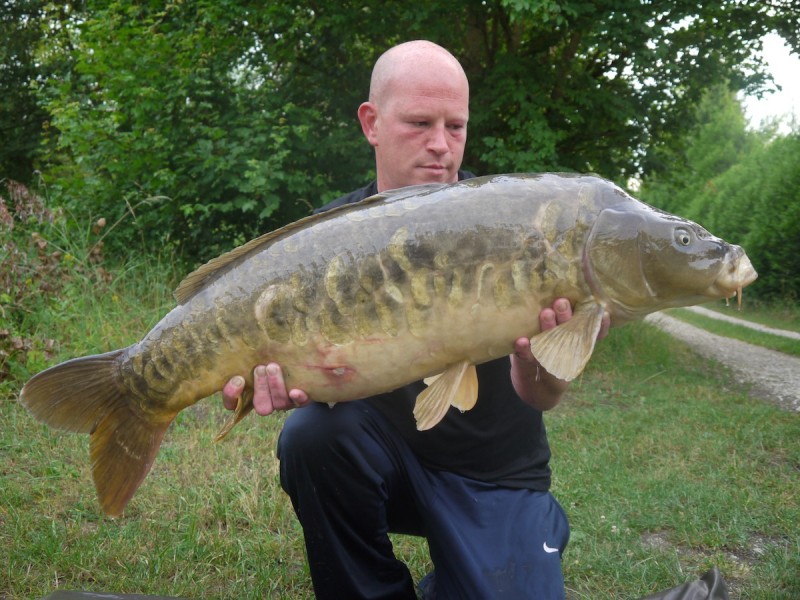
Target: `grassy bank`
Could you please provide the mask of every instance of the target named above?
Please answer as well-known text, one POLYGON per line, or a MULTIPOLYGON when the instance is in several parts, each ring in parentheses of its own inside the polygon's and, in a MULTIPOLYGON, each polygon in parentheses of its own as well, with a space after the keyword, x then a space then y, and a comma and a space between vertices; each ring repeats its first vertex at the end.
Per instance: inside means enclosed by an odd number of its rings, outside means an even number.
MULTIPOLYGON (((785 337, 767 332, 759 331, 749 327, 714 318, 684 309, 668 310, 669 314, 683 321, 717 335, 735 339, 794 356, 800 356, 800 340, 785 337)), ((724 308, 720 305, 713 303, 705 306, 724 316, 728 316, 773 328, 796 333, 800 332, 800 322, 795 315, 799 312, 796 307, 778 306, 771 315, 766 308, 761 307, 746 313, 724 308), (775 317, 782 314, 785 318, 775 317)))
POLYGON ((746 295, 741 311, 735 308, 735 299, 727 304, 723 301, 712 302, 704 305, 704 307, 725 314, 777 329, 786 329, 800 333, 800 302, 788 300, 767 303, 758 300, 750 301, 746 295))
POLYGON ((800 453, 797 442, 800 426, 796 415, 780 411, 751 398, 716 365, 705 362, 666 335, 640 323, 614 332, 595 358, 589 372, 572 389, 571 398, 552 414, 549 424, 554 447, 556 478, 555 490, 570 514, 574 534, 566 564, 567 576, 581 598, 634 598, 705 570, 717 564, 738 598, 792 598, 800 593, 800 505, 797 500, 800 453))
MULTIPOLYGON (((189 598, 309 598, 312 594, 304 559, 301 530, 279 485, 274 447, 284 417, 248 418, 221 444, 211 442, 226 416, 216 397, 183 411, 169 431, 154 468, 121 518, 109 519, 100 514, 90 477, 87 437, 53 431, 33 421, 15 399, 24 377, 49 363, 90 352, 102 351, 132 343, 172 306, 169 290, 176 279, 170 264, 142 260, 125 268, 109 268, 109 277, 92 290, 81 277, 66 281, 56 297, 40 296, 23 324, 33 347, 0 384, 0 451, 2 455, 0 498, 0 599, 38 598, 58 588, 108 592, 174 595, 189 598)), ((757 401, 730 384, 724 370, 701 360, 662 333, 644 324, 633 324, 613 331, 599 348, 586 373, 572 385, 568 399, 546 417, 554 454, 554 492, 570 517, 573 537, 563 560, 567 584, 573 599, 636 598, 695 578, 712 565, 719 565, 736 598, 797 598, 800 594, 800 423, 797 416, 757 401)), ((418 579, 431 568, 423 541, 397 535, 398 552, 418 579)))

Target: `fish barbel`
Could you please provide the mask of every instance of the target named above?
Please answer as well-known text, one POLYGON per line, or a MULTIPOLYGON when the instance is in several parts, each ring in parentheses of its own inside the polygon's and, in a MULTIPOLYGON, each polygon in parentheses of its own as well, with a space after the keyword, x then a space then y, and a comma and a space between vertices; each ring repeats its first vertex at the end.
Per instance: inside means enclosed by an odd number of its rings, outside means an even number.
POLYGON ((579 375, 591 356, 604 311, 615 326, 668 307, 685 306, 736 295, 757 276, 743 250, 713 236, 697 224, 650 207, 599 177, 563 174, 509 174, 399 189, 301 220, 260 237, 204 265, 186 278, 175 291, 178 304, 140 341, 124 349, 67 361, 37 374, 22 388, 20 400, 35 417, 56 428, 89 434, 93 477, 102 509, 111 516, 120 514, 150 469, 167 428, 179 411, 220 390, 233 375, 248 374, 248 389, 220 438, 252 408, 252 366, 270 361, 281 364, 288 387, 304 389, 314 401, 333 403, 372 396, 430 376, 430 386, 418 397, 414 412, 420 430, 434 426, 452 405, 464 411, 474 406, 477 391, 474 365, 511 353, 515 339, 528 335, 535 358, 552 374, 567 381, 579 375), (572 320, 540 334, 538 313, 559 297, 569 298, 575 308, 572 320))

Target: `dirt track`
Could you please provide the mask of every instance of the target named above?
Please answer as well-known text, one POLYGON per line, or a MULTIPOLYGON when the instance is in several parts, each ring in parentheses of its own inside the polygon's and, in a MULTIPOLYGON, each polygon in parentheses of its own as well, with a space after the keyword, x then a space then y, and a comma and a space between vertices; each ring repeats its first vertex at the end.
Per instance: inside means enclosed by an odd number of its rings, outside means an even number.
MULTIPOLYGON (((800 358, 710 333, 662 313, 647 316, 646 320, 693 347, 701 355, 726 365, 741 384, 750 386, 750 393, 755 396, 774 403, 787 410, 800 412, 800 358)), ((716 313, 701 308, 696 310, 707 316, 735 322, 740 325, 761 330, 769 329, 739 319, 716 313)), ((770 329, 769 333, 794 337, 799 334, 770 329)))

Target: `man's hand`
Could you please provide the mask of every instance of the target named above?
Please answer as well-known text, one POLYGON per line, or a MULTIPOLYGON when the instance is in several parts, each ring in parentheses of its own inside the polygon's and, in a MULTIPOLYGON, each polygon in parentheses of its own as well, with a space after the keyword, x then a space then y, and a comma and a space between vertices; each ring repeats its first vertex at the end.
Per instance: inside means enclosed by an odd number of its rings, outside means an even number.
MULTIPOLYGON (((260 365, 255 368, 253 376, 254 388, 253 404, 255 412, 262 416, 270 414, 275 411, 288 410, 304 406, 310 402, 307 394, 303 390, 295 389, 287 390, 280 366, 274 362, 267 365, 260 365)), ((226 409, 231 410, 235 409, 238 399, 245 387, 245 379, 240 376, 235 376, 228 381, 222 391, 224 405, 226 409)))
MULTIPOLYGON (((564 298, 559 298, 555 300, 552 308, 543 308, 539 315, 540 329, 543 332, 565 323, 572 318, 572 307, 569 301, 564 298)), ((515 341, 514 350, 514 354, 519 358, 527 362, 534 362, 535 359, 530 349, 530 340, 526 337, 520 337, 515 341)), ((603 316, 601 326, 597 336, 598 342, 607 336, 610 326, 610 315, 606 312, 603 316)))
MULTIPOLYGON (((514 344, 514 354, 512 354, 512 381, 519 397, 539 410, 547 410, 557 405, 568 386, 567 382, 558 379, 551 375, 540 365, 531 352, 529 339, 523 336, 517 339, 514 344)), ((543 308, 539 315, 540 327, 541 331, 545 331, 567 322, 572 318, 572 306, 566 298, 559 298, 554 301, 552 308, 543 308)), ((610 314, 604 313, 597 340, 601 340, 607 335, 610 325, 610 314)))

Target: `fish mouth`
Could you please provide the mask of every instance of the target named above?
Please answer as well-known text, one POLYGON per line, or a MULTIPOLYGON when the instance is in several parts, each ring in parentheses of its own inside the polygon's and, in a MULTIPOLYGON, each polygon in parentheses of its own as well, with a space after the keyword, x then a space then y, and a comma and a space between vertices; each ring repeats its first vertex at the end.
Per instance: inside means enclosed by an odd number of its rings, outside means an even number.
POLYGON ((742 298, 742 289, 756 280, 758 275, 749 259, 740 246, 734 246, 731 250, 729 256, 719 274, 709 290, 714 296, 728 298, 737 297, 738 308, 741 308, 742 298))

